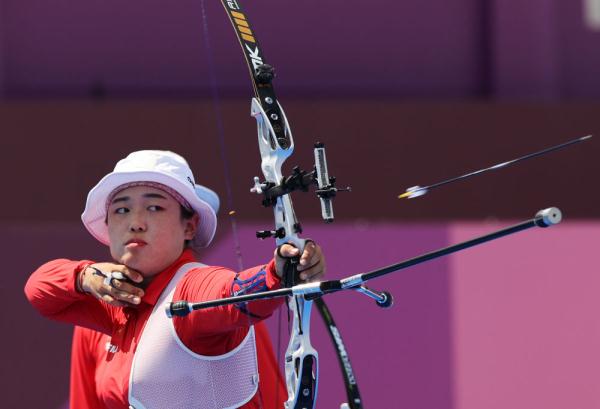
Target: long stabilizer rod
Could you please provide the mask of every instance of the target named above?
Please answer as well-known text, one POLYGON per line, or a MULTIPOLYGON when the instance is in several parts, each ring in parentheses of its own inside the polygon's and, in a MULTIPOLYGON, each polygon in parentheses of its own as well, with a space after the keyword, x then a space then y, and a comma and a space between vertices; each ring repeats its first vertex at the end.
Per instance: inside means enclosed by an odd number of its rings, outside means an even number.
POLYGON ((562 212, 556 206, 538 211, 534 218, 500 230, 460 243, 424 254, 398 263, 369 272, 352 276, 339 280, 331 280, 297 285, 292 287, 269 291, 202 302, 179 301, 167 304, 166 312, 169 317, 178 316, 185 316, 191 312, 197 310, 245 302, 296 295, 302 295, 309 299, 314 299, 326 294, 344 290, 357 290, 366 281, 460 251, 484 243, 534 227, 549 227, 560 223, 562 219, 562 212))

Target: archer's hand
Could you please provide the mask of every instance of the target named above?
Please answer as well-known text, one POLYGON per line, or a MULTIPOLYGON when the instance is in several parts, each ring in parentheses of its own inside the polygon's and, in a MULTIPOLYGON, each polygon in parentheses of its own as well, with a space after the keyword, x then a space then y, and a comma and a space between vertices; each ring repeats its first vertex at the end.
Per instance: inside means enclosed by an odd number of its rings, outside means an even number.
POLYGON ((111 263, 98 263, 92 264, 80 272, 79 281, 81 290, 111 305, 119 307, 139 304, 144 294, 143 290, 131 283, 140 284, 143 280, 143 276, 138 272, 123 265, 111 263), (121 272, 130 282, 114 278, 107 280, 105 279, 111 275, 111 272, 121 272), (110 280, 110 284, 106 282, 110 280))
MULTIPOLYGON (((308 282, 321 281, 326 273, 326 262, 320 246, 310 240, 307 239, 304 250, 300 258, 298 269, 302 281, 308 282)), ((283 275, 285 263, 288 258, 299 256, 299 249, 289 244, 285 244, 280 247, 279 251, 276 249, 274 253, 276 264, 276 269, 277 275, 281 278, 283 275)))

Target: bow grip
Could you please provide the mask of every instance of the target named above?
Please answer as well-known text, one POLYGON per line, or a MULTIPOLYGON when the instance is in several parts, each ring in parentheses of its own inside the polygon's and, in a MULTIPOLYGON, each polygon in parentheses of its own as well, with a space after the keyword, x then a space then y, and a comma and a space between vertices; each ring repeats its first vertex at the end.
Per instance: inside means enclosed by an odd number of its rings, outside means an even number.
POLYGON ((282 277, 282 283, 284 288, 289 288, 302 282, 298 268, 300 262, 300 258, 304 250, 306 243, 309 242, 315 243, 312 239, 302 239, 296 236, 294 237, 288 237, 286 242, 282 243, 277 246, 277 256, 286 260, 282 277), (290 257, 284 256, 281 252, 281 247, 286 244, 298 248, 300 252, 298 256, 290 257))
POLYGON ((282 277, 282 283, 284 288, 289 288, 295 285, 300 281, 298 268, 300 261, 300 255, 291 257, 287 257, 281 254, 281 247, 285 244, 282 244, 277 247, 277 255, 285 260, 282 277))

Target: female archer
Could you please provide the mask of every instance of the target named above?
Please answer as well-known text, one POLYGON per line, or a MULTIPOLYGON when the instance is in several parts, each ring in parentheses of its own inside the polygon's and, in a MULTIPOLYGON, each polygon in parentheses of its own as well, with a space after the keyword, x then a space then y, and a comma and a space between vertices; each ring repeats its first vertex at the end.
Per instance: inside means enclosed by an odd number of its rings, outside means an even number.
POLYGON ((188 164, 180 155, 166 151, 136 151, 127 156, 89 192, 82 220, 88 231, 102 243, 109 246, 112 260, 107 262, 59 259, 48 262, 35 271, 26 284, 25 293, 31 304, 44 316, 86 328, 76 330, 72 353, 71 408, 182 408, 282 408, 285 393, 267 332, 261 321, 270 316, 282 301, 275 299, 198 311, 184 318, 176 317, 171 320, 165 314, 164 305, 172 300, 205 301, 234 295, 278 288, 287 257, 300 256, 300 279, 307 281, 320 280, 326 271, 325 259, 319 246, 309 240, 302 254, 294 246, 283 244, 268 263, 237 273, 225 268, 200 264, 194 252, 209 245, 215 233, 219 200, 214 192, 196 183, 188 164))

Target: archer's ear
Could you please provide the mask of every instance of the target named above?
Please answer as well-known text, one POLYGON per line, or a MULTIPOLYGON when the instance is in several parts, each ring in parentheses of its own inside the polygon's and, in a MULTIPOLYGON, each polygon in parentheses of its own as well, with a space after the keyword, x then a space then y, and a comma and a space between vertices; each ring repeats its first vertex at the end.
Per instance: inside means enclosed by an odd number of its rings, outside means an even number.
POLYGON ((184 230, 186 240, 192 240, 195 236, 200 222, 200 218, 197 212, 192 217, 188 219, 184 219, 185 226, 185 232, 184 230))

